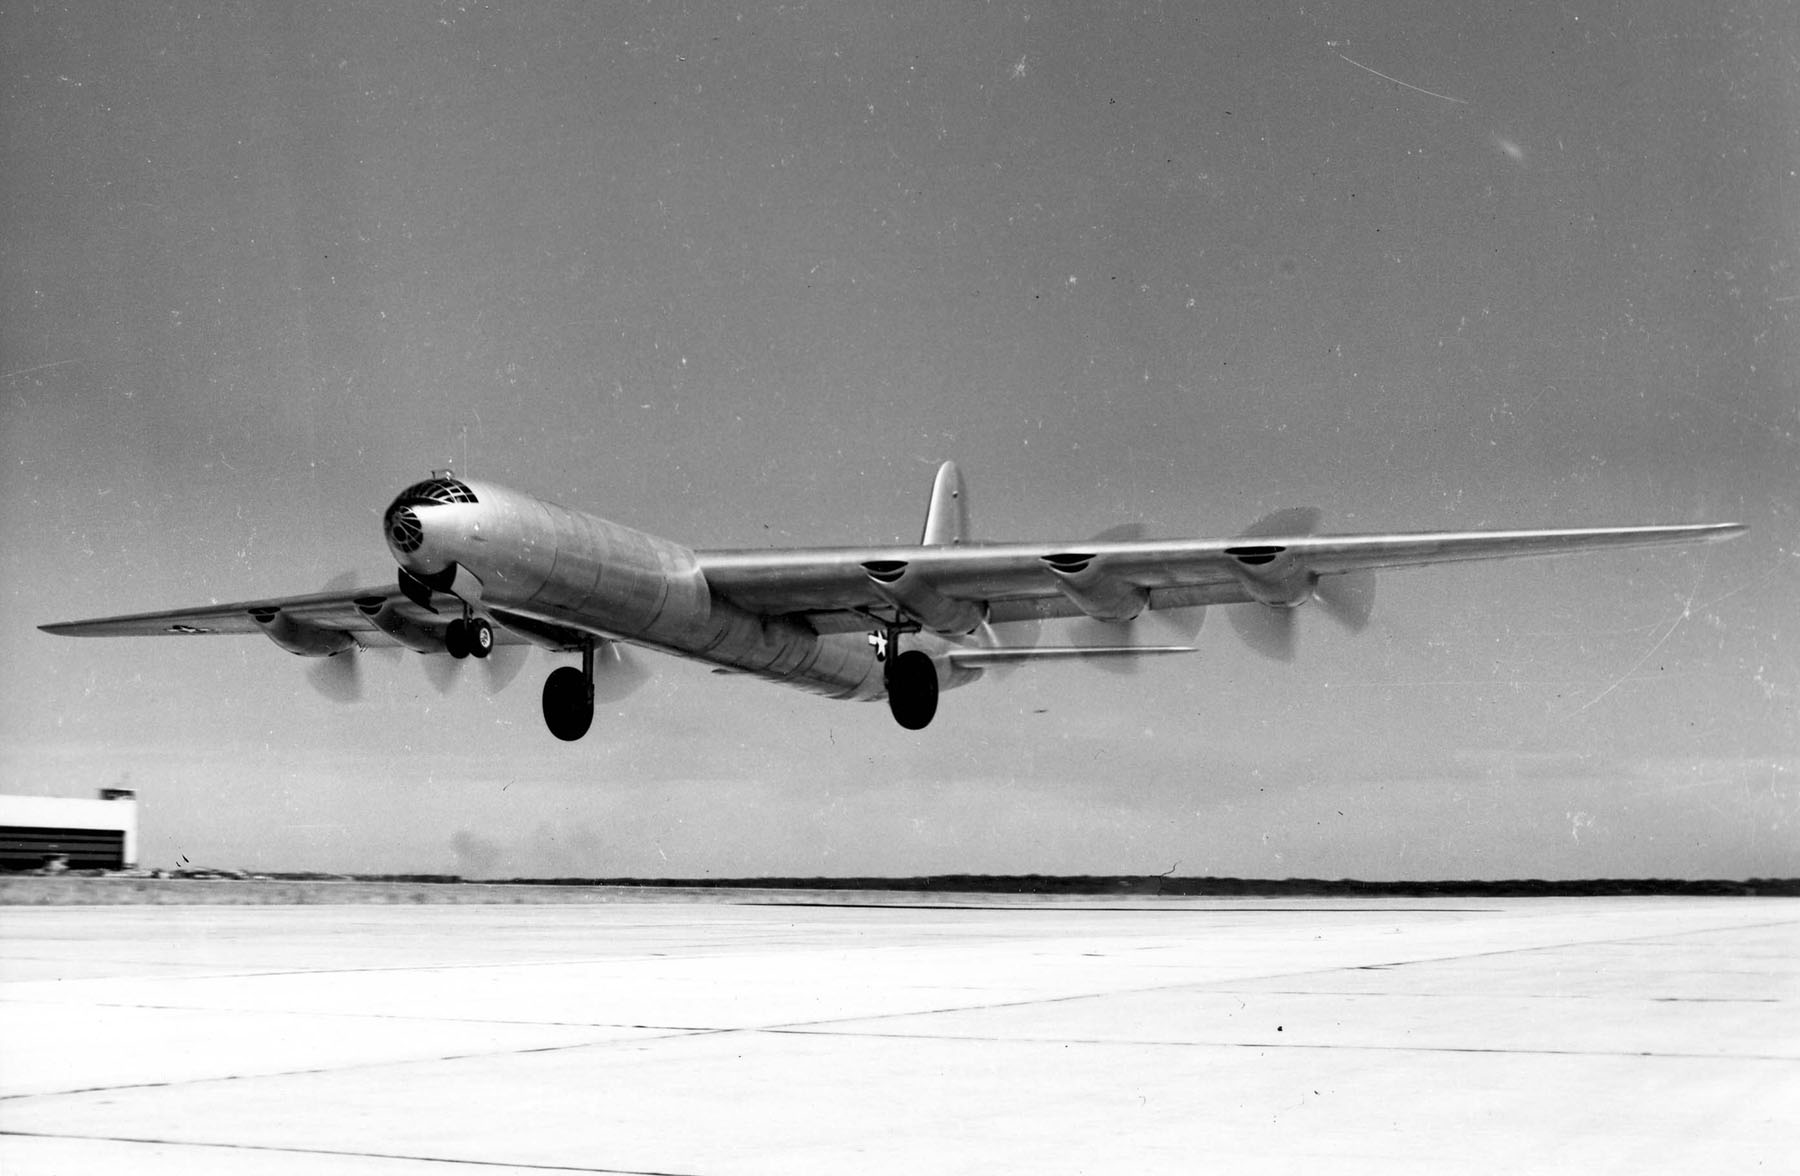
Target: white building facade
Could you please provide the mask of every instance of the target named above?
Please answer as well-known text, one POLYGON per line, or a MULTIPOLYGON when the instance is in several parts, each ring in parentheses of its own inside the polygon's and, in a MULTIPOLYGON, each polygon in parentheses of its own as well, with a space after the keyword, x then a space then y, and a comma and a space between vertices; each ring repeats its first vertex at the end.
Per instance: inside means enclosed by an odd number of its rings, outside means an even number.
POLYGON ((138 823, 136 793, 126 789, 104 789, 99 800, 0 794, 0 870, 22 870, 64 867, 70 869, 124 869, 136 867, 138 823))

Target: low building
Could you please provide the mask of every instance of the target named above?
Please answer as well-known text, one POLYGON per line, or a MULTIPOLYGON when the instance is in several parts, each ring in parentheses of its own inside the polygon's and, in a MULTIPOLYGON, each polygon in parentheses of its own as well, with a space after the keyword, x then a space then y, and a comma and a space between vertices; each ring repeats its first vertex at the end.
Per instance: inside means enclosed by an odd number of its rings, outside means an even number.
POLYGON ((95 800, 0 794, 0 870, 15 871, 45 868, 92 869, 132 869, 137 864, 137 804, 134 790, 107 788, 95 800))

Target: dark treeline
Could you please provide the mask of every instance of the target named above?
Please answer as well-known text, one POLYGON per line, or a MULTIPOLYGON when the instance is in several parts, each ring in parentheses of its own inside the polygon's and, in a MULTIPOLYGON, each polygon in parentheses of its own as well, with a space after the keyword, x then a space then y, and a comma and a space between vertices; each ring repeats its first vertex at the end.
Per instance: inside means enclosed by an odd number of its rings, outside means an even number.
MULTIPOLYGON (((837 891, 874 891, 944 894, 1212 897, 1336 897, 1709 896, 1800 896, 1800 878, 1761 879, 1672 879, 1650 878, 1554 880, 1537 879, 1392 881, 1345 879, 1265 879, 1218 877, 1000 875, 959 874, 906 877, 561 878, 466 879, 454 874, 345 874, 198 869, 152 872, 153 877, 171 878, 471 885, 837 891)), ((64 871, 66 876, 105 876, 112 871, 64 871)))
POLYGON ((1298 897, 1347 897, 1679 895, 1745 895, 1800 896, 1800 879, 1699 880, 1661 879, 1369 881, 1350 879, 1261 879, 1155 876, 958 875, 908 877, 677 879, 668 878, 552 879, 512 879, 503 884, 572 885, 683 888, 739 888, 1004 894, 1298 897))

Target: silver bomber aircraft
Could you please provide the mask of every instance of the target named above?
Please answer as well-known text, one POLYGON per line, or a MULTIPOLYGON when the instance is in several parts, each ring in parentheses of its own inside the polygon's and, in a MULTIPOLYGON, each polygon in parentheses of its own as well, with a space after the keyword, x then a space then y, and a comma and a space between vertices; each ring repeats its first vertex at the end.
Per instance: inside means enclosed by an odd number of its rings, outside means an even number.
POLYGON ((490 483, 440 474, 403 490, 384 513, 384 538, 399 568, 395 584, 47 625, 45 632, 76 636, 263 634, 290 653, 312 658, 349 658, 364 647, 399 646, 430 656, 486 658, 496 644, 530 644, 581 659, 550 672, 541 693, 545 724, 558 739, 579 740, 591 726, 598 684, 609 697, 632 675, 620 646, 642 646, 842 700, 886 700, 900 726, 922 730, 937 711, 940 692, 978 679, 986 667, 1044 658, 1122 659, 1191 651, 1202 607, 1229 604, 1236 627, 1257 650, 1284 659, 1293 653, 1292 611, 1311 600, 1354 630, 1368 620, 1373 571, 1442 563, 1723 540, 1745 531, 1738 523, 1367 535, 1315 535, 1316 510, 1280 511, 1235 538, 1145 540, 1128 527, 1093 540, 1044 543, 971 542, 963 482, 953 462, 937 472, 919 546, 702 551, 490 483), (1029 645, 1030 622, 1063 617, 1099 639, 1055 648, 1029 645), (1161 610, 1183 642, 1145 642, 1139 624, 1161 610))

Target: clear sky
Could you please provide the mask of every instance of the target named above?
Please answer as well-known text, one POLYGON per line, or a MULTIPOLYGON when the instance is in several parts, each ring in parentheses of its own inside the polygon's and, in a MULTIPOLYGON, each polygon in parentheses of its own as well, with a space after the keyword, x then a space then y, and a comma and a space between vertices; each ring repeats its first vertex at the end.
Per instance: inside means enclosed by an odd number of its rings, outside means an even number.
POLYGON ((0 168, 0 533, 7 607, 0 628, 0 788, 81 796, 121 783, 141 792, 143 864, 516 875, 910 874, 943 871, 1392 877, 1763 876, 1800 874, 1800 334, 1800 30, 1787 3, 1451 5, 1403 4, 598 5, 10 5, 0 17, 4 142, 0 168), (936 462, 964 467, 981 538, 1070 539, 1133 521, 1160 535, 1228 535, 1277 507, 1314 503, 1343 531, 1744 520, 1752 534, 1725 546, 1393 573, 1383 579, 1371 627, 1351 637, 1314 609, 1292 665, 1258 659, 1215 609, 1193 654, 1122 675, 1071 665, 1035 667, 949 694, 929 731, 904 733, 880 706, 836 703, 644 654, 652 678, 570 746, 543 731, 536 693, 554 660, 534 651, 504 692, 473 664, 444 690, 416 654, 367 657, 354 706, 316 690, 307 664, 259 638, 69 641, 35 631, 49 621, 389 581, 378 514, 399 488, 445 464, 703 548, 913 540, 936 462))

